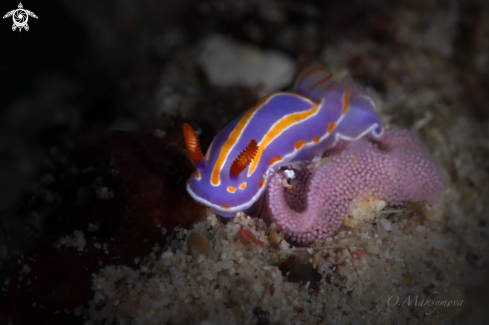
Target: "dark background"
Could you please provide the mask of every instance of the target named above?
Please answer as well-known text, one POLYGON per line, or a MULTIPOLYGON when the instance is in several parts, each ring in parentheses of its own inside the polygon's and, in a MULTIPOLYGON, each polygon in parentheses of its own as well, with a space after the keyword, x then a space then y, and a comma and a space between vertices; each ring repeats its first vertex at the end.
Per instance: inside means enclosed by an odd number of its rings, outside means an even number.
MULTIPOLYGON (((29 95, 33 92, 35 83, 40 74, 55 72, 73 76, 76 71, 76 58, 81 56, 83 50, 87 45, 87 39, 86 34, 80 25, 69 15, 67 11, 59 2, 51 0, 41 1, 22 1, 23 8, 33 12, 37 15, 38 19, 28 17, 29 31, 24 30, 12 32, 12 17, 5 18, 0 21, 0 38, 1 42, 0 61, 0 111, 4 110, 14 100, 20 97, 29 95)), ((14 9, 18 8, 19 1, 3 0, 0 6, 1 16, 14 9)))

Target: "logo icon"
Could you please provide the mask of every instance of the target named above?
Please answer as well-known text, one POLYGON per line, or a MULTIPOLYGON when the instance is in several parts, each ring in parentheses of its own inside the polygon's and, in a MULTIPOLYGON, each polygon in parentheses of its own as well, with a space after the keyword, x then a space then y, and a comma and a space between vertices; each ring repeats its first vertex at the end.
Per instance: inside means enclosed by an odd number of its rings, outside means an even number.
POLYGON ((20 33, 23 27, 27 32, 29 29, 29 27, 27 23, 28 21, 28 17, 30 16, 37 19, 39 17, 32 12, 28 10, 23 9, 23 7, 22 3, 19 3, 18 8, 9 12, 3 16, 3 19, 7 18, 11 16, 13 17, 13 20, 12 31, 16 31, 17 27, 20 33))

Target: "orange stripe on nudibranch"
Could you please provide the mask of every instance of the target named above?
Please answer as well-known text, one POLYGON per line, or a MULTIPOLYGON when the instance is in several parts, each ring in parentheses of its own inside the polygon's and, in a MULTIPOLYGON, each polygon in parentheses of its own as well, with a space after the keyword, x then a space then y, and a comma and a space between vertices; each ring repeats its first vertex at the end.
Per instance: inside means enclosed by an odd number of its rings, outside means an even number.
POLYGON ((229 209, 232 207, 229 205, 221 205, 219 206, 223 209, 229 209))
POLYGON ((186 185, 190 185, 191 181, 189 180, 187 180, 186 185))
POLYGON ((243 183, 238 187, 242 190, 244 190, 246 188, 247 184, 247 182, 245 182, 243 183))
POLYGON ((299 76, 298 83, 302 82, 305 78, 313 73, 318 71, 322 71, 327 70, 327 67, 323 66, 316 66, 318 67, 313 67, 306 70, 299 76))
POLYGON ((320 140, 320 138, 318 137, 314 137, 313 140, 314 143, 318 143, 320 140))
POLYGON ((295 147, 296 149, 300 149, 302 147, 306 144, 307 144, 307 142, 302 140, 300 140, 296 142, 295 147))
POLYGON ((295 124, 302 122, 317 113, 320 105, 317 105, 312 108, 306 111, 293 113, 285 116, 273 125, 269 131, 265 134, 261 142, 258 144, 259 148, 257 153, 255 157, 251 163, 248 172, 248 177, 254 172, 257 167, 260 160, 263 152, 271 142, 281 135, 280 134, 288 128, 295 124))
POLYGON ((185 123, 184 122, 183 127, 184 137, 187 151, 189 156, 194 163, 196 164, 200 163, 204 159, 200 146, 199 142, 198 137, 194 130, 189 124, 185 123))
POLYGON ((246 126, 253 116, 255 112, 269 100, 274 94, 272 93, 264 98, 256 105, 245 113, 229 136, 227 140, 221 148, 220 153, 217 159, 212 172, 211 179, 211 184, 217 187, 220 183, 220 179, 219 175, 222 168, 227 158, 229 153, 241 135, 246 126))
POLYGON ((269 164, 270 165, 272 165, 277 162, 282 160, 282 158, 283 157, 277 156, 272 159, 271 160, 269 164))
POLYGON ((336 125, 336 123, 332 122, 333 123, 329 123, 328 128, 328 133, 330 133, 335 129, 336 125))
POLYGON ((267 179, 263 178, 260 183, 259 186, 261 189, 265 184, 266 180, 267 179))
POLYGON ((230 168, 230 174, 234 176, 238 176, 251 162, 255 156, 258 150, 258 147, 256 142, 253 138, 248 145, 238 156, 233 162, 230 168))
POLYGON ((199 180, 201 179, 200 173, 197 171, 195 173, 195 178, 199 180))
POLYGON ((319 80, 309 87, 308 86, 309 91, 310 91, 319 85, 327 81, 328 80, 332 77, 332 74, 330 74, 325 77, 319 80))
POLYGON ((350 90, 346 89, 343 98, 343 103, 342 114, 345 114, 349 108, 350 104, 349 103, 349 91, 350 90))
POLYGON ((237 192, 236 191, 236 188, 230 186, 227 188, 228 192, 233 193, 237 192))

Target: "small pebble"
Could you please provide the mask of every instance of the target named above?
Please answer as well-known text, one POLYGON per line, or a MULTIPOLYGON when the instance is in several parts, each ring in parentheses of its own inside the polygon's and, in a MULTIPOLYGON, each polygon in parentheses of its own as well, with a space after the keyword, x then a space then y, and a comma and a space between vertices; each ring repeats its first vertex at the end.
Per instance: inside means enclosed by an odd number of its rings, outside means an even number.
POLYGON ((187 242, 186 244, 189 250, 191 255, 195 258, 202 254, 206 255, 210 252, 211 248, 210 244, 204 236, 200 234, 195 232, 191 232, 188 236, 187 238, 187 242))
POLYGON ((271 230, 270 228, 270 233, 268 239, 270 244, 273 245, 278 245, 280 242, 280 237, 276 230, 272 228, 271 230))

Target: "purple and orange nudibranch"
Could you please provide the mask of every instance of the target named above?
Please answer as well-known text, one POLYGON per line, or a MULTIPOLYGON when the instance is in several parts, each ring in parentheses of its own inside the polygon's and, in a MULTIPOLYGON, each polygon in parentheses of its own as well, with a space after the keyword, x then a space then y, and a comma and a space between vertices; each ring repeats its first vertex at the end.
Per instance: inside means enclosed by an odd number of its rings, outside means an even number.
POLYGON ((334 84, 324 66, 308 68, 298 78, 292 92, 279 92, 268 95, 257 104, 230 123, 215 137, 206 154, 202 155, 196 134, 188 124, 183 125, 188 154, 198 169, 187 182, 187 191, 197 201, 213 209, 222 216, 234 217, 237 212, 249 212, 265 191, 271 175, 282 167, 294 162, 309 161, 337 145, 339 141, 355 141, 369 134, 377 139, 385 132, 375 111, 375 104, 371 97, 356 89, 334 84))

